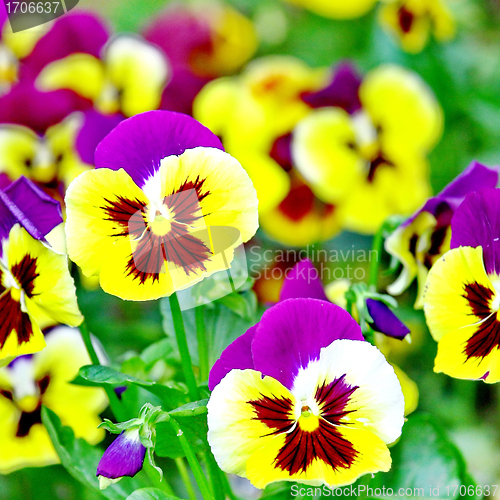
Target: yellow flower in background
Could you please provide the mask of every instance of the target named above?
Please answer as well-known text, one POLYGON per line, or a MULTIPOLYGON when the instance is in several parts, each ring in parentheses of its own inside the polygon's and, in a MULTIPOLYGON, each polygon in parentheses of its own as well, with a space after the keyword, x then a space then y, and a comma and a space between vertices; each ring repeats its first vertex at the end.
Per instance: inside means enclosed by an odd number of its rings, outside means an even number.
POLYGON ((377 1, 378 0, 287 0, 288 2, 305 8, 315 13, 325 17, 337 19, 346 19, 359 17, 367 13, 373 8, 377 1))
POLYGON ((411 53, 418 53, 426 46, 432 33, 437 41, 443 42, 452 39, 455 33, 455 23, 452 14, 447 5, 446 0, 397 0, 390 2, 386 2, 380 9, 380 20, 383 27, 389 32, 396 37, 404 50, 411 53))
POLYGON ((70 182, 81 173, 91 167, 83 162, 79 157, 75 149, 76 136, 82 124, 83 116, 79 113, 74 113, 60 123, 48 128, 43 138, 29 128, 18 125, 0 125, 0 172, 6 173, 13 181, 23 175, 50 192, 57 192, 60 182, 63 186, 63 192, 70 182))
POLYGON ((103 50, 102 60, 88 54, 76 53, 51 63, 44 68, 38 77, 36 83, 41 90, 69 89, 86 98, 92 100, 97 110, 106 114, 121 112, 127 116, 158 108, 160 104, 162 92, 166 84, 169 73, 168 63, 160 50, 137 36, 121 35, 111 40, 103 50))
POLYGON ((325 69, 312 69, 298 59, 288 56, 270 56, 251 62, 240 76, 221 78, 207 84, 198 95, 194 102, 193 109, 194 117, 221 137, 227 152, 237 158, 248 173, 257 191, 259 202, 259 210, 261 214, 275 209, 285 198, 289 192, 291 183, 288 175, 271 154, 275 141, 282 136, 289 134, 297 122, 310 112, 310 108, 301 98, 303 93, 317 90, 327 82, 328 74, 325 69))
POLYGON ((359 103, 349 111, 338 106, 324 105, 313 111, 300 121, 293 132, 292 157, 297 169, 320 199, 339 206, 340 217, 345 228, 362 233, 374 233, 387 217, 394 214, 409 214, 423 204, 430 192, 427 155, 442 133, 442 110, 431 91, 418 75, 399 66, 387 65, 375 69, 368 73, 359 86, 359 103))
POLYGON ((107 399, 102 389, 78 386, 70 384, 77 374, 80 367, 91 363, 78 330, 60 326, 51 330, 46 336, 47 347, 37 354, 18 357, 6 367, 0 369, 0 438, 2 445, 0 449, 0 473, 8 473, 24 467, 42 466, 58 463, 59 459, 48 434, 41 421, 41 406, 45 405, 60 417, 63 425, 72 428, 76 436, 85 439, 93 445, 104 439, 105 430, 96 428, 100 422, 99 413, 103 411, 107 405, 107 399))
POLYGON ((124 120, 100 143, 96 151, 96 169, 81 174, 68 188, 66 198, 67 215, 66 230, 69 257, 80 266, 85 276, 99 276, 102 290, 127 300, 150 300, 170 295, 177 290, 185 289, 218 271, 227 269, 233 258, 233 250, 253 236, 258 226, 257 197, 249 177, 238 162, 223 150, 218 138, 189 116, 167 111, 152 111, 124 120))

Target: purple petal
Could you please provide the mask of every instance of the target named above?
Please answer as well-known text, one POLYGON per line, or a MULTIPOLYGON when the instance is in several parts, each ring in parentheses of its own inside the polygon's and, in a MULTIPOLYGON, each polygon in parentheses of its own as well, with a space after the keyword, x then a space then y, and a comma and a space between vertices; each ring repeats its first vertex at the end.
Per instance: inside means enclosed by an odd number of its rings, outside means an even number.
POLYGON ((97 476, 103 476, 112 479, 128 476, 132 477, 142 469, 146 449, 139 440, 137 430, 132 431, 125 431, 120 434, 107 449, 104 453, 97 467, 97 476))
POLYGON ((75 53, 87 53, 99 58, 102 49, 109 37, 108 29, 96 15, 91 13, 80 12, 67 14, 57 19, 50 30, 38 41, 30 55, 23 60, 21 78, 35 78, 41 70, 49 63, 75 53))
POLYGON ((217 386, 227 373, 234 369, 255 369, 251 349, 251 345, 259 323, 250 328, 227 347, 222 353, 219 359, 212 368, 209 375, 209 389, 212 390, 217 386))
POLYGON ((281 302, 265 312, 256 330, 252 344, 252 352, 255 369, 276 379, 290 389, 300 368, 306 367, 311 360, 315 360, 319 358, 321 348, 327 347, 337 339, 364 340, 359 326, 347 312, 338 306, 322 300, 298 298, 281 302))
POLYGON ((6 9, 5 4, 4 2, 0 2, 0 29, 2 29, 4 24, 7 20, 8 18, 6 9))
POLYGON ((450 248, 456 248, 461 246, 482 247, 485 267, 488 274, 500 274, 500 189, 485 188, 469 194, 456 211, 451 222, 452 234, 450 248))
POLYGON ((340 107, 350 114, 354 113, 361 108, 361 103, 359 97, 359 88, 363 79, 351 63, 345 62, 338 65, 334 71, 332 80, 330 84, 322 90, 313 93, 308 92, 303 95, 302 99, 313 108, 317 108, 327 106, 333 106, 340 107))
POLYGON ((58 123, 73 111, 89 109, 92 105, 91 102, 79 96, 72 91, 63 89, 49 92, 42 92, 36 89, 32 82, 20 82, 11 89, 10 92, 0 98, 0 123, 11 123, 23 125, 31 128, 39 133, 43 134, 46 130, 50 126, 58 123))
POLYGON ((24 177, 21 177, 3 190, 0 190, 0 215, 1 219, 0 234, 0 239, 7 237, 12 227, 15 223, 20 223, 34 239, 42 240, 55 227, 63 222, 61 209, 59 203, 44 192, 29 180, 24 177))
POLYGON ((0 173, 0 189, 3 189, 10 185, 12 181, 8 176, 8 175, 4 173, 0 173))
POLYGON ((280 301, 293 298, 313 298, 328 301, 317 270, 309 259, 306 258, 294 266, 286 275, 280 294, 280 301))
POLYGON ((409 219, 404 222, 404 227, 408 225, 423 211, 429 212, 436 217, 438 226, 446 226, 450 224, 454 212, 463 201, 466 195, 483 188, 496 188, 499 178, 499 167, 486 167, 475 160, 460 174, 452 181, 437 195, 429 199, 422 208, 409 219))
POLYGON ((223 150, 221 142, 211 131, 189 116, 169 111, 159 111, 155 110, 136 115, 121 122, 98 146, 95 153, 95 162, 96 168, 108 168, 114 170, 124 169, 139 187, 143 186, 146 180, 158 170, 162 159, 168 156, 181 154, 186 150, 200 146, 217 148, 223 150))
POLYGON ((293 167, 293 161, 291 152, 291 148, 292 134, 287 134, 277 138, 273 144, 270 153, 270 157, 276 161, 285 171, 290 171, 293 167))
POLYGON ((94 164, 94 157, 95 151, 98 145, 123 119, 123 115, 103 115, 94 110, 90 110, 85 113, 83 125, 78 133, 76 140, 76 149, 82 161, 88 164, 94 164))
POLYGON ((199 92, 210 79, 208 78, 195 75, 189 70, 175 67, 173 75, 163 92, 160 108, 164 110, 168 110, 192 115, 192 107, 194 99, 199 92))
POLYGON ((189 9, 184 6, 177 4, 170 7, 162 14, 156 17, 154 21, 146 27, 143 33, 144 38, 150 42, 158 46, 166 54, 172 65, 175 71, 178 67, 188 67, 195 51, 212 46, 212 39, 210 26, 207 20, 202 18, 189 9))
POLYGON ((382 333, 388 336, 402 340, 410 333, 410 329, 402 322, 397 317, 385 303, 369 298, 366 301, 367 308, 370 315, 373 320, 372 327, 375 331, 382 333))

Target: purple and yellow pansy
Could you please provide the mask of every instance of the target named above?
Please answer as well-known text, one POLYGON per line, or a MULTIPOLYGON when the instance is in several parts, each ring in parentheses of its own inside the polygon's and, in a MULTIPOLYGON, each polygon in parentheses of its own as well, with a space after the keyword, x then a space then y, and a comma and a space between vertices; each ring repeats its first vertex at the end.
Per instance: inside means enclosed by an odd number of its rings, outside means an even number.
POLYGON ((104 438, 104 430, 97 427, 100 422, 99 414, 107 407, 107 399, 102 389, 78 386, 70 383, 76 376, 80 367, 90 363, 85 347, 78 331, 67 327, 57 326, 46 333, 46 346, 41 352, 18 357, 7 366, 0 369, 0 438, 2 442, 0 449, 0 473, 8 473, 23 467, 43 466, 60 462, 50 438, 41 420, 41 409, 43 405, 55 412, 61 419, 63 425, 70 427, 77 437, 82 437, 92 444, 96 444, 104 438))
POLYGON ((84 172, 68 187, 66 198, 67 217, 66 226, 68 254, 86 276, 99 276, 103 290, 127 300, 149 300, 171 295, 174 291, 187 288, 219 270, 228 269, 237 240, 248 241, 258 229, 256 193, 248 176, 239 163, 224 151, 218 138, 206 128, 188 116, 166 111, 150 111, 122 121, 99 145, 95 154, 96 169, 84 172), (219 239, 230 239, 221 227, 240 236, 225 246, 219 239))
POLYGON ((435 361, 434 371, 441 372, 456 378, 482 380, 488 383, 500 382, 500 324, 498 312, 500 308, 500 218, 500 189, 486 188, 468 194, 463 202, 456 210, 451 221, 451 248, 430 269, 423 300, 426 320, 433 338, 438 342, 438 351, 435 361))
POLYGON ((265 312, 260 322, 231 344, 223 353, 210 372, 209 387, 213 390, 208 406, 209 443, 219 465, 224 471, 248 478, 255 487, 262 488, 275 481, 295 481, 307 484, 337 486, 349 484, 364 474, 390 470, 391 458, 387 445, 399 437, 403 423, 404 402, 399 383, 394 371, 377 348, 364 341, 360 328, 348 313, 339 307, 322 300, 298 298, 283 301, 265 312))
POLYGON ((396 65, 383 65, 369 72, 364 78, 344 77, 341 85, 336 83, 337 75, 333 74, 331 83, 317 94, 308 96, 307 100, 316 108, 297 124, 293 132, 292 157, 297 169, 321 200, 338 206, 340 220, 346 229, 364 233, 374 233, 387 217, 394 214, 409 214, 425 201, 429 193, 427 154, 441 135, 442 123, 442 111, 432 92, 417 74, 396 65))
POLYGON ((417 53, 423 50, 432 35, 439 42, 449 41, 455 35, 455 23, 452 13, 447 4, 447 0, 397 0, 385 3, 380 7, 379 16, 382 26, 397 39, 403 49, 411 53, 417 53))
POLYGON ((42 331, 44 327, 60 323, 76 326, 80 324, 83 319, 77 306, 74 283, 69 273, 67 258, 55 252, 52 248, 61 248, 60 232, 62 221, 60 205, 25 178, 21 178, 0 191, 0 359, 6 359, 39 351, 44 348, 45 342, 42 331))
POLYGON ((477 162, 473 162, 438 194, 426 201, 422 208, 398 227, 385 241, 385 249, 392 257, 402 263, 403 268, 398 278, 386 288, 391 295, 399 295, 408 288, 416 278, 418 282, 418 289, 415 308, 422 308, 424 290, 429 268, 450 248, 451 230, 450 224, 455 211, 462 202, 467 194, 482 188, 493 188, 497 186, 499 175, 498 168, 485 166, 477 162))

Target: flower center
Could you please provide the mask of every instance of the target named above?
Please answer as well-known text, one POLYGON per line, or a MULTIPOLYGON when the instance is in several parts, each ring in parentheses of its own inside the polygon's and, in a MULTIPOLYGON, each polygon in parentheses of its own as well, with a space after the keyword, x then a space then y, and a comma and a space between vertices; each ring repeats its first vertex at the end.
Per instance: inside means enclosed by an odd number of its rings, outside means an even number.
POLYGON ((298 420, 298 424, 302 431, 308 432, 312 432, 316 430, 319 426, 319 416, 314 413, 313 409, 309 405, 302 402, 301 412, 300 416, 298 420))

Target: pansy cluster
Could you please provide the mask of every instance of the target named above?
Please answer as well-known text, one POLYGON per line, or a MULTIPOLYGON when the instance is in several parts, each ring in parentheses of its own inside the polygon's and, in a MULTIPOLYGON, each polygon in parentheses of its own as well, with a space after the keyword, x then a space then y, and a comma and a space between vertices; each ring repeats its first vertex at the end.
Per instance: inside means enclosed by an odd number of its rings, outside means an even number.
MULTIPOLYGON (((393 63, 375 64, 362 73, 353 61, 340 61, 331 68, 314 68, 292 55, 267 55, 246 63, 256 52, 265 12, 256 24, 225 3, 173 3, 143 26, 141 34, 114 34, 98 16, 76 10, 36 29, 14 34, 7 19, 0 18, 0 449, 0 473, 60 462, 88 486, 106 489, 107 498, 135 498, 134 489, 155 485, 137 494, 177 499, 177 485, 155 464, 155 455, 172 459, 193 498, 186 460, 204 500, 235 498, 225 473, 242 477, 259 490, 280 481, 336 488, 388 471, 403 454, 389 451, 400 438, 404 441, 406 416, 411 420, 420 400, 413 364, 401 369, 386 342, 408 347, 415 331, 412 313, 400 314, 394 295, 422 310, 432 338, 438 343, 434 370, 453 377, 494 383, 500 381, 500 212, 499 169, 475 161, 436 195, 432 197, 429 156, 444 132, 444 113, 430 85, 417 72, 393 63), (243 245, 249 242, 298 247, 328 245, 341 230, 373 245, 368 280, 323 280, 319 272, 329 264, 305 257, 274 264, 286 271, 269 295, 247 273, 243 245), (111 360, 81 314, 105 316, 103 295, 116 310, 148 315, 147 301, 158 301, 166 335, 140 353, 130 352, 111 360), (96 454, 92 447, 105 438, 104 429, 119 436, 96 454), (81 297, 89 298, 96 311, 87 313, 81 297), (148 477, 135 478, 148 460, 148 477), (84 290, 91 282, 101 290, 84 290)), ((396 35, 405 51, 421 51, 431 34, 440 41, 452 36, 454 27, 444 0, 395 0, 378 5, 381 22, 396 35)), ((339 19, 359 17, 374 7, 375 1, 289 1, 321 15, 339 19)))

